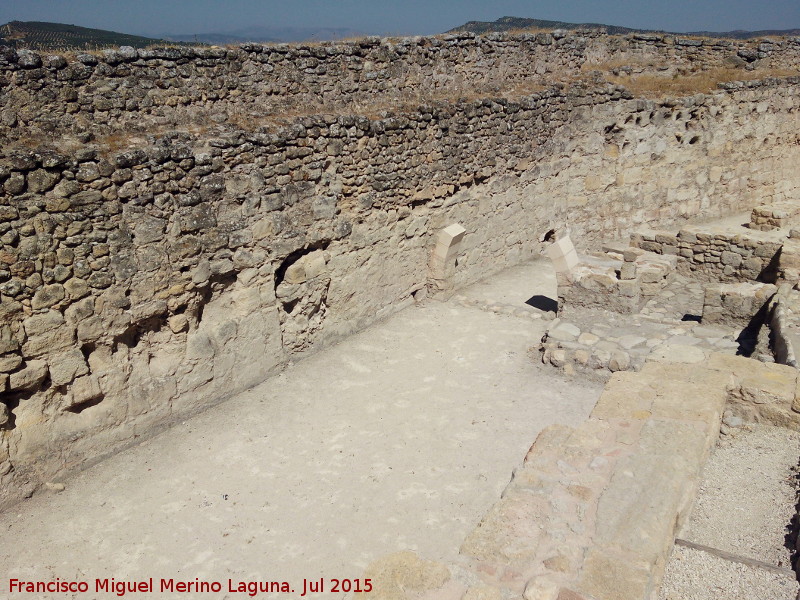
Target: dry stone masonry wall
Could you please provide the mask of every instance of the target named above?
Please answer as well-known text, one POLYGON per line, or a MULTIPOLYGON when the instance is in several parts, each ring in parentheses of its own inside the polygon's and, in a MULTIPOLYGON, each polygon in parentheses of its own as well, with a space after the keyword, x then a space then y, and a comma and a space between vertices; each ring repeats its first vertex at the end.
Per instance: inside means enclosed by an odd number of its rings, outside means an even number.
MULTIPOLYGON (((379 40, 309 47, 246 46, 236 49, 124 49, 68 60, 3 49, 0 64, 2 114, 0 171, 0 505, 28 493, 41 482, 152 433, 172 421, 264 379, 293 357, 329 344, 434 291, 458 287, 540 253, 547 230, 567 224, 579 248, 639 227, 731 213, 759 203, 797 198, 799 78, 735 85, 714 94, 662 101, 635 99, 625 89, 604 83, 560 85, 516 97, 432 102, 395 114, 369 115, 336 110, 356 100, 419 85, 446 90, 460 77, 471 86, 483 76, 498 85, 610 55, 614 51, 660 53, 676 60, 721 61, 740 46, 679 44, 678 40, 540 35, 517 38, 458 36, 387 43, 379 40), (466 230, 442 269, 431 272, 439 232, 456 223, 466 230), (242 128, 234 117, 253 111, 294 120, 287 126, 242 128), (311 95, 330 108, 327 115, 291 115, 311 95), (64 137, 64 142, 27 149, 11 141, 64 137)), ((755 60, 797 61, 797 42, 784 40, 755 60)))
POLYGON ((514 93, 519 86, 548 85, 556 78, 573 76, 595 65, 620 62, 625 72, 659 68, 669 73, 730 65, 797 69, 800 65, 800 38, 755 41, 703 40, 658 35, 608 36, 595 32, 569 33, 517 35, 495 34, 484 36, 463 33, 436 38, 416 37, 391 41, 373 37, 350 43, 329 43, 299 46, 246 44, 236 48, 165 48, 107 50, 98 54, 46 55, 6 48, 0 54, 0 117, 9 137, 22 140, 36 135, 60 139, 66 132, 88 136, 119 135, 119 131, 144 132, 191 124, 203 129, 210 123, 231 120, 252 127, 259 117, 290 117, 316 107, 318 111, 375 113, 377 107, 392 108, 436 98, 514 93))

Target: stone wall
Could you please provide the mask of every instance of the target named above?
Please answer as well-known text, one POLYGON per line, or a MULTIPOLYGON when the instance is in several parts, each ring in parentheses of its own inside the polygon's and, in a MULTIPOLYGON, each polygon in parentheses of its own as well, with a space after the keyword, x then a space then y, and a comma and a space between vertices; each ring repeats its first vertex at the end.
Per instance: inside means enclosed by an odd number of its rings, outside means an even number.
MULTIPOLYGON (((446 287, 458 287, 537 254, 548 229, 568 225, 578 246, 626 234, 634 227, 730 213, 769 200, 795 197, 800 184, 797 115, 799 82, 795 79, 736 87, 710 95, 658 102, 634 99, 624 90, 607 84, 558 86, 516 98, 432 103, 404 113, 376 118, 352 114, 300 116, 289 126, 247 130, 231 125, 117 140, 122 147, 93 143, 3 151, 0 161, 0 505, 23 495, 58 472, 78 467, 269 376, 289 360, 342 338, 423 296, 431 282, 430 259, 438 232, 455 222, 466 228, 446 287)), ((222 64, 245 71, 279 56, 299 60, 309 49, 244 47, 236 50, 154 50, 132 56, 108 54, 98 64, 66 63, 3 51, 5 138, 46 125, 67 135, 82 115, 97 121, 83 133, 133 129, 136 115, 157 116, 174 127, 178 110, 195 105, 226 111, 259 99, 268 104, 283 92, 223 78, 224 99, 204 73, 222 64), (205 97, 170 106, 180 78, 208 87, 205 97), (158 75, 173 69, 175 81, 137 77, 156 62, 158 75), (151 98, 151 106, 127 100, 151 98), (62 95, 76 89, 77 101, 62 95)), ((536 46, 538 36, 520 42, 457 37, 443 45, 451 50, 463 42, 470 52, 438 55, 430 70, 483 72, 504 43, 508 52, 536 46)), ((316 65, 296 74, 298 87, 335 76, 316 65)), ((389 45, 370 42, 348 46, 363 63, 389 45)), ((388 55, 382 77, 387 88, 403 59, 388 55)), ((573 45, 561 57, 542 41, 553 61, 572 61, 573 45)))
POLYGON ((666 232, 642 232, 631 235, 631 245, 654 253, 679 256, 678 271, 710 281, 752 281, 775 282, 779 273, 779 254, 783 245, 781 241, 764 240, 739 234, 705 231, 701 228, 682 229, 678 234, 666 232))
POLYGON ((47 55, 4 48, 0 54, 0 118, 1 140, 49 139, 62 141, 66 133, 76 135, 79 142, 92 137, 109 137, 116 144, 120 133, 160 133, 178 125, 204 130, 215 123, 232 122, 253 129, 264 119, 319 112, 376 115, 380 109, 415 106, 433 99, 518 94, 527 87, 549 85, 555 79, 569 79, 597 65, 619 64, 623 74, 659 69, 663 75, 722 66, 736 66, 797 69, 800 65, 800 38, 749 40, 688 39, 667 35, 608 36, 597 32, 522 35, 492 34, 485 36, 463 33, 435 38, 418 37, 389 40, 372 37, 350 43, 328 43, 296 46, 247 44, 234 48, 205 48, 173 47, 142 49, 125 48, 75 56, 47 55))

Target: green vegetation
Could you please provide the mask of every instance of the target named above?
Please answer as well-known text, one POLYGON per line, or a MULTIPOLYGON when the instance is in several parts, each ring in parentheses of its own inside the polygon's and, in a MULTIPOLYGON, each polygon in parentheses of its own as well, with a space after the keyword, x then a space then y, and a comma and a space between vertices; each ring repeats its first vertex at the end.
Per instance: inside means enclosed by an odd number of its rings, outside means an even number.
POLYGON ((144 37, 97 29, 93 29, 60 23, 12 21, 0 27, 0 45, 10 45, 19 48, 54 51, 83 50, 93 50, 111 47, 125 46, 142 47, 157 44, 161 45, 174 43, 163 40, 144 37))

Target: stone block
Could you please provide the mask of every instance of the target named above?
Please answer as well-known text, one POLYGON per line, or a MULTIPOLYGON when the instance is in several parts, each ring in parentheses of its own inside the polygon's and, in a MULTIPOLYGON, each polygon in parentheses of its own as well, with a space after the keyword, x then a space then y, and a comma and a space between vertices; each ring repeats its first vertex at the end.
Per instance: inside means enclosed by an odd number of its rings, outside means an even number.
POLYGON ((432 279, 437 280, 440 288, 446 288, 450 283, 443 283, 451 278, 455 265, 455 260, 459 253, 460 249, 460 244, 466 232, 466 231, 460 224, 453 224, 440 231, 437 237, 437 242, 432 252, 429 262, 429 275, 432 279))
POLYGON ((636 278, 637 274, 637 265, 633 262, 624 262, 620 268, 619 277, 622 280, 632 280, 636 278))
POLYGON ((23 347, 23 354, 27 357, 39 357, 71 346, 75 340, 75 328, 68 326, 59 326, 58 328, 52 329, 36 335, 30 335, 23 347))
POLYGON ((290 284, 300 284, 306 281, 307 277, 305 269, 305 262, 298 260, 287 268, 284 274, 283 282, 290 284))
POLYGON ((523 600, 558 600, 560 589, 556 583, 545 577, 536 577, 528 581, 523 594, 523 600))
POLYGON ((35 389, 47 376, 48 372, 47 362, 43 360, 28 360, 22 370, 10 374, 9 379, 9 390, 11 391, 35 389))
POLYGON ((579 592, 588 594, 597 600, 641 600, 649 597, 653 587, 651 572, 649 566, 642 561, 612 554, 607 548, 596 546, 589 551, 579 580, 575 586, 579 592))
POLYGON ((189 322, 188 317, 184 314, 178 314, 169 317, 168 322, 170 329, 173 333, 180 333, 189 330, 189 322))
POLYGON ((56 283, 57 284, 47 285, 36 291, 30 304, 35 311, 43 308, 48 308, 60 302, 65 296, 64 286, 60 284, 56 283))
POLYGON ((569 235, 565 235, 553 241, 546 249, 546 252, 550 258, 561 255, 564 255, 575 250, 574 244, 573 244, 569 235))
POLYGON ((461 242, 466 233, 466 229, 458 224, 453 224, 447 227, 446 227, 440 231, 437 240, 437 245, 443 245, 448 247, 461 242))
POLYGON ((28 336, 36 336, 53 330, 63 325, 65 321, 63 316, 57 310, 51 310, 44 313, 33 315, 24 320, 23 325, 28 336))
POLYGON ((76 405, 82 404, 101 397, 103 395, 98 380, 92 375, 89 375, 76 378, 70 388, 71 393, 70 400, 61 408, 70 408, 76 405))
POLYGON ((88 367, 81 351, 77 347, 70 350, 49 356, 49 368, 52 385, 59 386, 71 383, 78 376, 88 374, 88 367))
POLYGON ((566 254, 552 259, 554 267, 558 272, 570 272, 578 265, 580 261, 576 251, 574 249, 566 254))

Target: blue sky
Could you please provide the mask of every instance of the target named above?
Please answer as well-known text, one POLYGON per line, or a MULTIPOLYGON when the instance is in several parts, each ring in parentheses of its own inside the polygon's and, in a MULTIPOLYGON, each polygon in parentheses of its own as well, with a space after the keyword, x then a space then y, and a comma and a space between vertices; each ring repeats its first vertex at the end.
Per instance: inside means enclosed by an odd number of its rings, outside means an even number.
POLYGON ((345 27, 372 34, 428 34, 441 32, 471 20, 494 20, 505 15, 577 22, 593 22, 673 31, 800 28, 800 0, 661 0, 657 1, 601 0, 0 0, 0 24, 12 20, 31 20, 54 21, 144 35, 228 31, 255 26, 290 27, 345 27))

